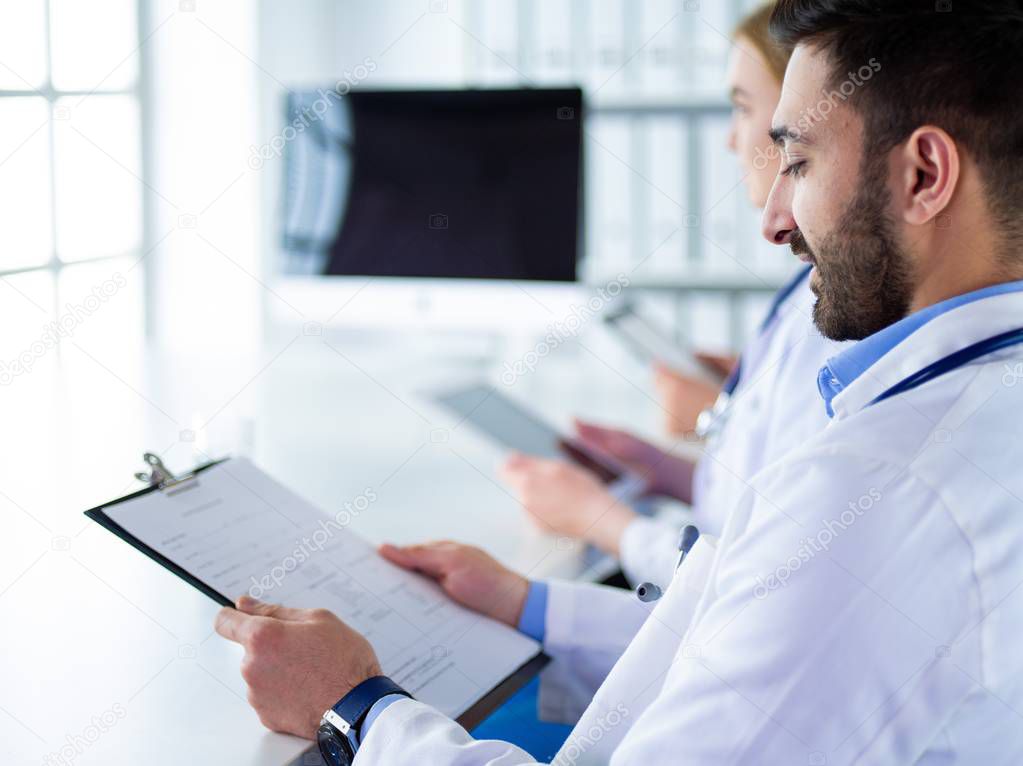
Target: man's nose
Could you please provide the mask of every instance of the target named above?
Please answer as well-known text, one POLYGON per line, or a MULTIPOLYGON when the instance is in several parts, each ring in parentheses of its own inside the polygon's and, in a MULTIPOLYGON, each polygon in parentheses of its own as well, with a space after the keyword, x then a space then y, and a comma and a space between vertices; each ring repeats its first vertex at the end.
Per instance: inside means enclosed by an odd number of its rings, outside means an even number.
POLYGON ((762 222, 762 236, 773 244, 784 245, 789 243, 794 232, 798 228, 792 213, 790 185, 784 176, 779 175, 775 180, 763 213, 762 222))

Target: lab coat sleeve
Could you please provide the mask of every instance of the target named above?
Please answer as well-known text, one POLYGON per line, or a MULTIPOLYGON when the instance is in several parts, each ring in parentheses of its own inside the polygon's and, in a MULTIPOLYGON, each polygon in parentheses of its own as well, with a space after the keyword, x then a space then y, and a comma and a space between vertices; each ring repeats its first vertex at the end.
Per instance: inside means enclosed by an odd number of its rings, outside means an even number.
POLYGON ((678 554, 678 539, 683 522, 678 519, 654 518, 638 516, 629 523, 624 532, 620 541, 620 562, 625 576, 634 587, 644 582, 651 582, 660 586, 666 586, 674 574, 674 567, 678 554))
POLYGON ((427 763, 442 766, 518 766, 536 763, 527 752, 509 743, 493 740, 475 740, 459 724, 425 703, 405 698, 389 705, 379 716, 359 747, 353 766, 376 766, 384 763, 390 766, 422 766, 427 763))
POLYGON ((975 687, 971 678, 980 677, 978 638, 968 630, 981 615, 969 544, 939 497, 906 469, 863 457, 822 451, 810 459, 776 466, 741 502, 728 523, 704 599, 667 671, 661 694, 641 713, 613 756, 612 764, 662 763, 670 743, 673 763, 684 764, 913 764, 975 687))
MULTIPOLYGON (((631 591, 583 583, 549 581, 544 649, 553 660, 541 676, 540 713, 542 718, 572 723, 579 717, 610 670, 643 624, 651 608, 639 601, 631 591)), ((386 764, 397 766, 404 764, 429 764, 467 766, 508 766, 535 763, 530 755, 512 744, 493 740, 475 740, 456 722, 424 703, 402 698, 387 706, 376 719, 359 748, 355 764, 386 764)))
POLYGON ((586 708, 595 692, 641 627, 652 609, 652 605, 641 603, 634 592, 612 587, 563 581, 549 581, 544 650, 553 660, 542 673, 539 697, 539 715, 544 720, 573 724, 586 708))

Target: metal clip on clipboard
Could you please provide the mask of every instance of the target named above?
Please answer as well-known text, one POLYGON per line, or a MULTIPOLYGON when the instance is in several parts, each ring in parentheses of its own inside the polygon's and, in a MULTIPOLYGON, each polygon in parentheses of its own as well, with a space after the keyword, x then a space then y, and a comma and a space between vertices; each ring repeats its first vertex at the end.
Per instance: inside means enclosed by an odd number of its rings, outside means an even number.
POLYGON ((192 473, 178 477, 173 474, 165 465, 159 456, 154 453, 146 452, 143 457, 144 462, 150 467, 150 472, 135 472, 135 478, 146 483, 153 488, 157 488, 165 492, 176 490, 183 490, 196 485, 198 481, 196 474, 192 473))

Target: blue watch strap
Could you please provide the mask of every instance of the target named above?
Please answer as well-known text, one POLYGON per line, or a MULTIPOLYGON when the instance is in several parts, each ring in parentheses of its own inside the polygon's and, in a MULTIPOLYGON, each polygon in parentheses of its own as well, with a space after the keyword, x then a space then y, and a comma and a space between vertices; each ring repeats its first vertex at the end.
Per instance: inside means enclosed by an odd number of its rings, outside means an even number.
POLYGON ((363 681, 352 689, 329 710, 325 712, 323 719, 346 737, 354 750, 358 747, 359 740, 358 731, 363 719, 375 703, 383 697, 396 694, 412 698, 410 694, 389 678, 385 676, 376 676, 363 681))

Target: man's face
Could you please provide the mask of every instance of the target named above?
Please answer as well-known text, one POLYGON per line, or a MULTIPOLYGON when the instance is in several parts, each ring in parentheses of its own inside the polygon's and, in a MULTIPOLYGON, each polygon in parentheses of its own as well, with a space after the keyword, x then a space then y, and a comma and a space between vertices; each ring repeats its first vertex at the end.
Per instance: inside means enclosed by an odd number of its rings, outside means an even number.
MULTIPOLYGON (((830 67, 825 55, 803 45, 797 46, 786 73, 780 102, 771 127, 781 153, 781 170, 773 186, 763 217, 763 235, 774 244, 789 244, 797 257, 814 265, 810 286, 818 297, 813 319, 824 336, 837 340, 862 339, 903 318, 909 311, 912 294, 911 264, 890 216, 889 175, 887 157, 863 156, 863 121, 829 84, 830 67)), ((869 80, 855 87, 871 87, 869 80)))

